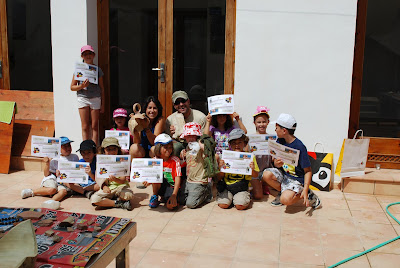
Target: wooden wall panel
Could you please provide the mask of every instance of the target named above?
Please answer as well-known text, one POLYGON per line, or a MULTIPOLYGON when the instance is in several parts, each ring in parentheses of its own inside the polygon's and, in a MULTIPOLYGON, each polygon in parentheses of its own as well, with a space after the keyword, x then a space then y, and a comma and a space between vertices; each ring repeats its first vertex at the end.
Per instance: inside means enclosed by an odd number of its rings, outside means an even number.
POLYGON ((225 55, 224 78, 224 94, 234 94, 234 86, 235 64, 235 53, 236 31, 236 0, 226 0, 226 15, 225 38, 225 55))
POLYGON ((15 110, 14 108, 14 113, 10 124, 0 122, 0 173, 3 173, 8 174, 10 169, 11 152, 13 137, 13 133, 15 117, 15 110))
POLYGON ((0 89, 9 90, 10 88, 9 64, 8 51, 8 45, 7 22, 7 9, 6 5, 7 1, 5 0, 0 0, 0 59, 2 62, 2 78, 0 78, 0 89))
POLYGON ((369 137, 370 141, 368 154, 367 167, 375 168, 378 163, 381 168, 396 169, 400 169, 400 139, 390 138, 383 138, 369 137))

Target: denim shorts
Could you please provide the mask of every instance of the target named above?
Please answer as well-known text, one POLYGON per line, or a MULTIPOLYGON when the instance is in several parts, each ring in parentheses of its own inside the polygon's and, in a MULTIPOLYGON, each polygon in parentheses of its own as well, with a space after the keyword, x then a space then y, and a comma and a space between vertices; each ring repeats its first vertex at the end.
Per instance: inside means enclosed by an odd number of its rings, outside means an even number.
POLYGON ((304 187, 303 186, 300 182, 294 179, 288 175, 277 168, 268 168, 263 172, 268 171, 270 171, 277 179, 277 180, 281 185, 281 192, 283 192, 286 190, 290 190, 296 193, 297 194, 301 193, 304 187))

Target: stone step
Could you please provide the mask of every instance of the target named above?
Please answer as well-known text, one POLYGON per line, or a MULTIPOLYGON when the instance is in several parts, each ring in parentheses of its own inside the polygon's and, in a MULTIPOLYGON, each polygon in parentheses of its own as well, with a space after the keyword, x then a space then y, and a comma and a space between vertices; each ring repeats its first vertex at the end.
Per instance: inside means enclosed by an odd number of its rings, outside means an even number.
POLYGON ((341 191, 348 193, 357 193, 377 195, 385 195, 400 196, 400 170, 396 169, 384 169, 366 168, 364 176, 356 177, 352 177, 342 178, 341 183, 341 191))

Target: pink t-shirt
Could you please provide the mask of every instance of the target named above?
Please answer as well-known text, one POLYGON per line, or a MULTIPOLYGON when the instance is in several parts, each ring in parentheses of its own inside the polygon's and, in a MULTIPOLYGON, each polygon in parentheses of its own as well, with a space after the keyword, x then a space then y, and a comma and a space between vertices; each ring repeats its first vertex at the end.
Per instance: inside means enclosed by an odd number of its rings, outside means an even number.
POLYGON ((217 144, 215 150, 215 151, 217 154, 221 154, 222 152, 222 150, 228 150, 229 148, 228 137, 229 139, 229 133, 236 127, 232 126, 230 129, 223 131, 222 131, 217 128, 213 126, 210 126, 210 131, 212 135, 212 136, 217 144))

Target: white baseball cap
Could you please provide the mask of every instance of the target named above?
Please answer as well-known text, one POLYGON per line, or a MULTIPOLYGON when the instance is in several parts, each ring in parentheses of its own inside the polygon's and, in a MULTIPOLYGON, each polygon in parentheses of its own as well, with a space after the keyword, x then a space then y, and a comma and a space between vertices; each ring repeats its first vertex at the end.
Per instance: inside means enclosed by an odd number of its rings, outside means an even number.
POLYGON ((160 134, 156 137, 154 141, 155 145, 157 144, 161 144, 164 145, 169 143, 172 142, 172 139, 168 134, 162 133, 160 134))
POLYGON ((285 128, 290 129, 296 129, 296 125, 297 123, 294 117, 288 114, 286 114, 282 113, 282 115, 281 113, 276 121, 276 123, 285 128))

